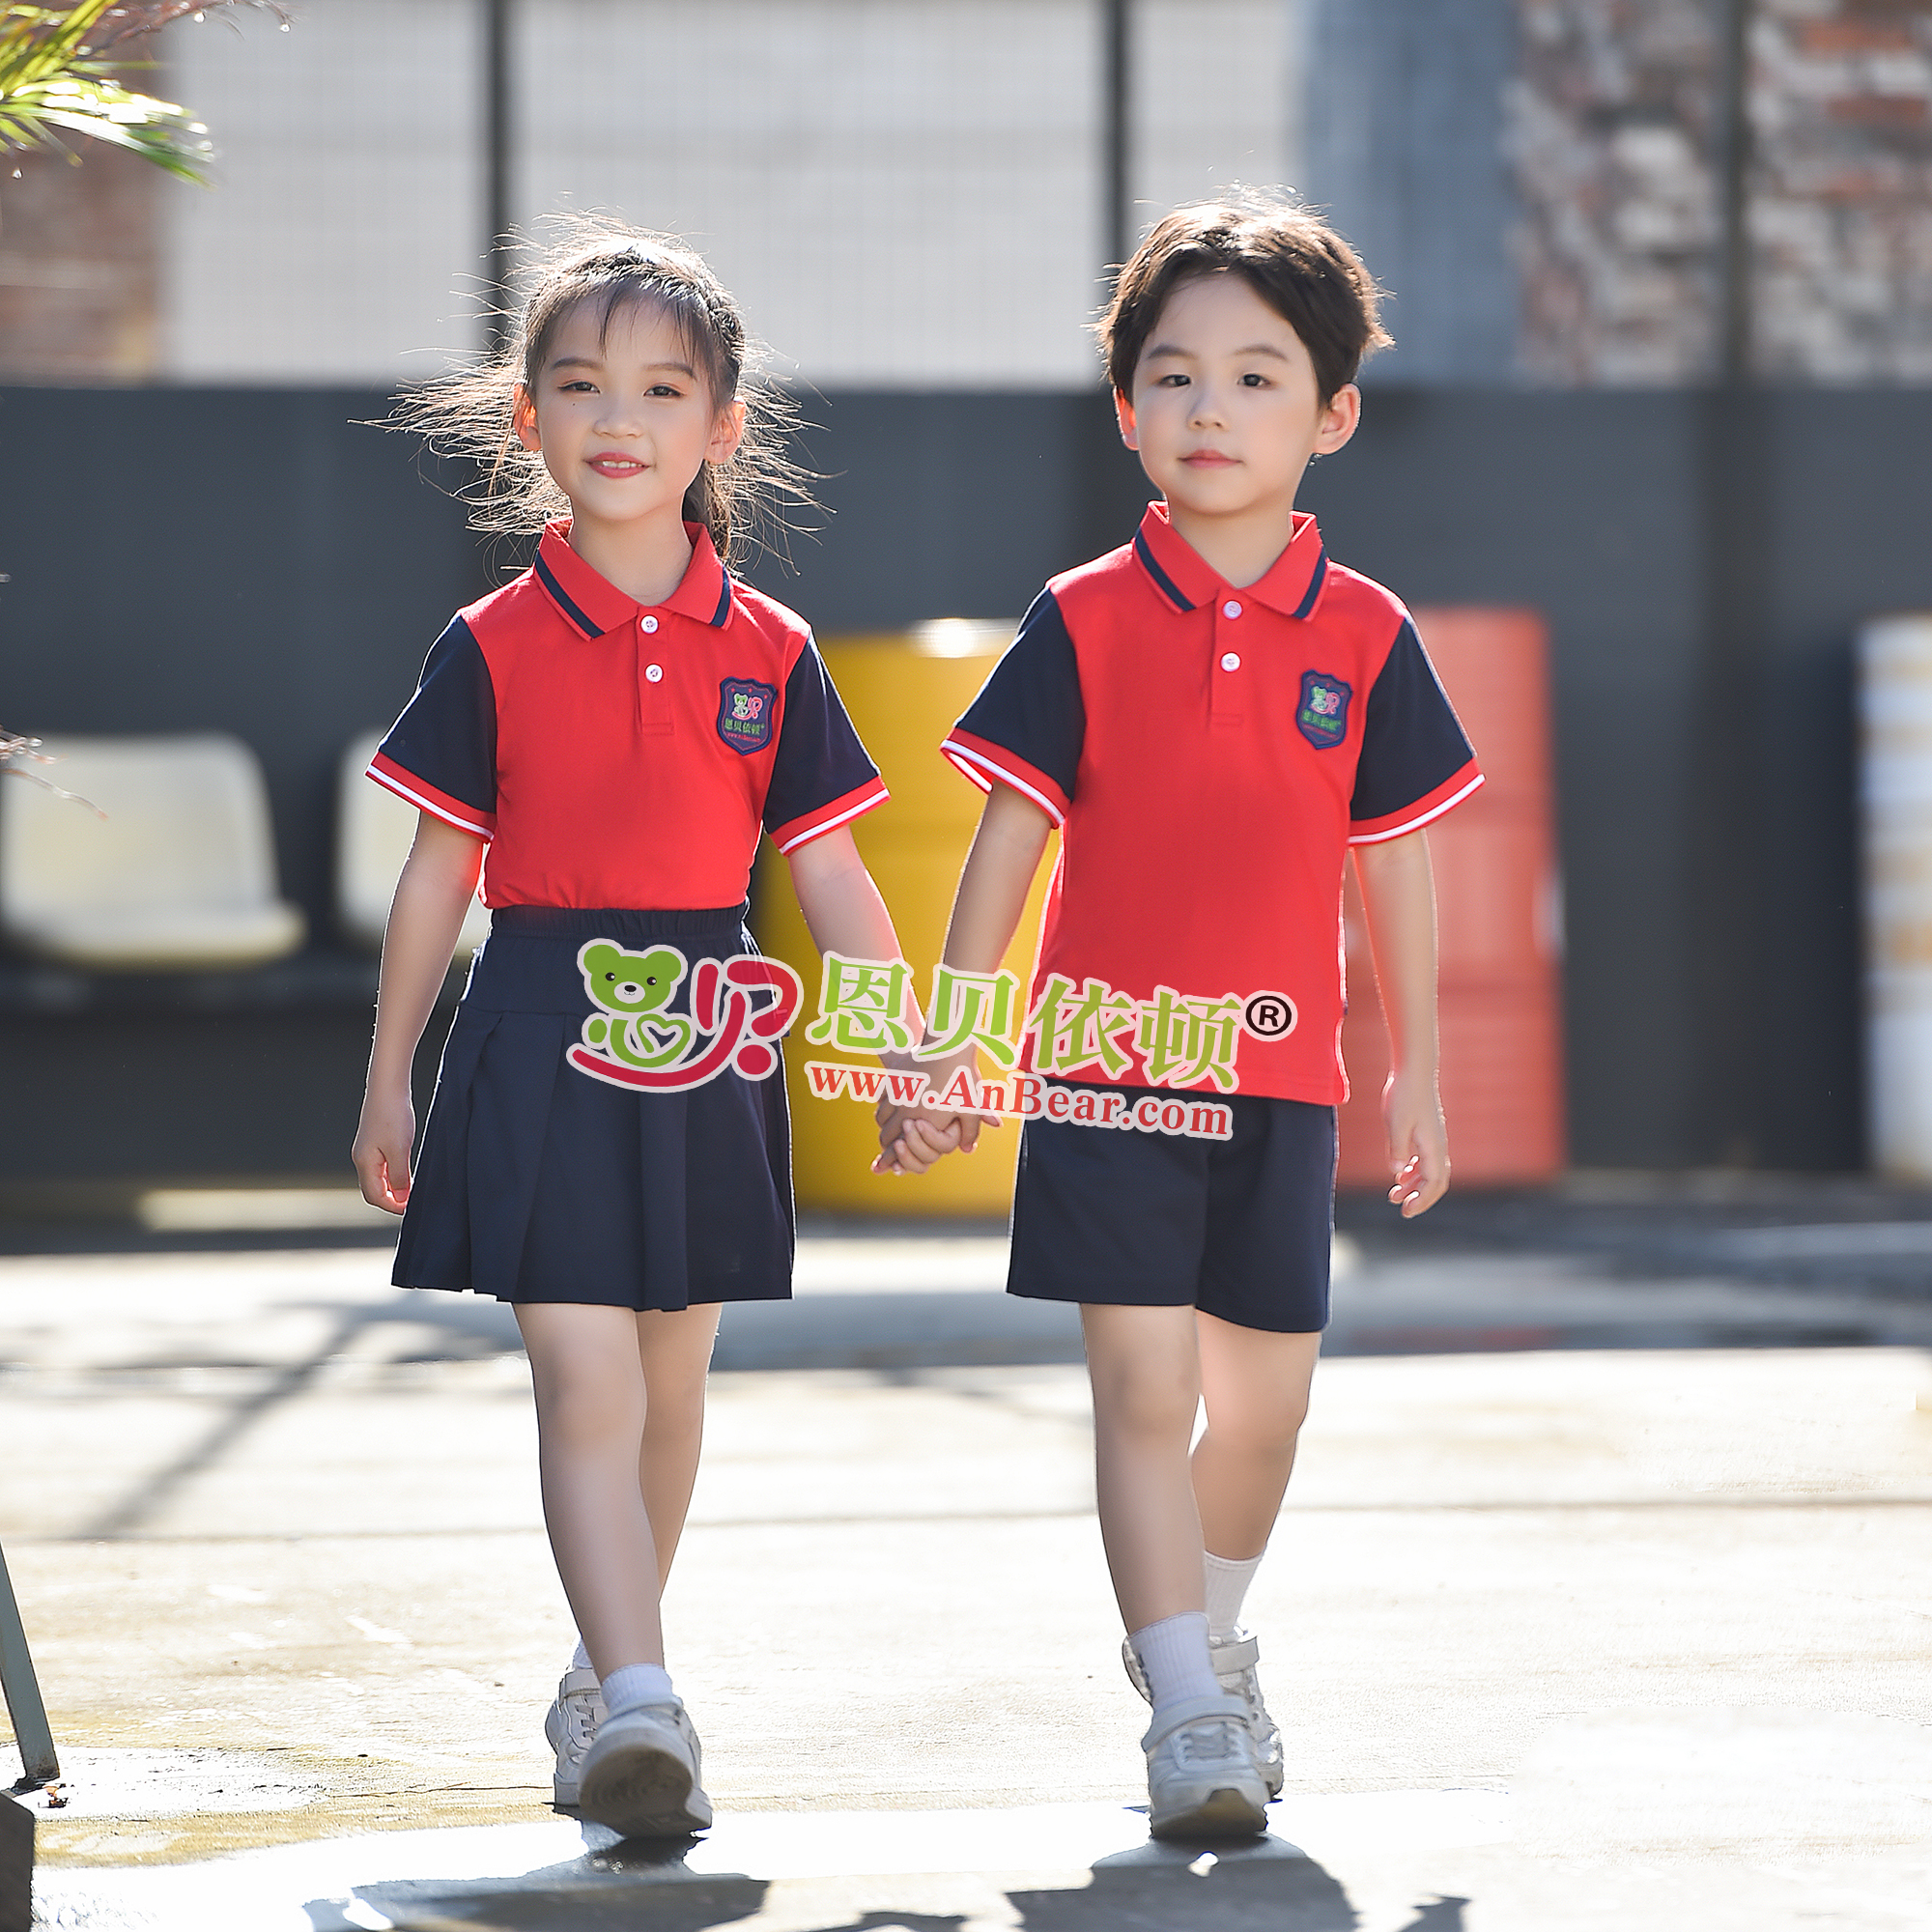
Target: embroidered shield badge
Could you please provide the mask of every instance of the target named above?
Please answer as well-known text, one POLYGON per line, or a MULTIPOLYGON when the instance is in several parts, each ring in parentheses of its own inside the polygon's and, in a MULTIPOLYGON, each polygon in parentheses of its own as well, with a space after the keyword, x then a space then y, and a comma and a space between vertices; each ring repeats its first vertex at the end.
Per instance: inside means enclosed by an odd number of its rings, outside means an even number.
POLYGON ((755 680, 729 678, 720 681, 721 699, 716 727, 719 736, 729 748, 743 755, 763 751, 771 742, 779 694, 776 686, 755 680))
POLYGON ((1310 670, 1303 674, 1295 723, 1303 737, 1319 751, 1339 746, 1347 736, 1351 685, 1332 674, 1310 670))

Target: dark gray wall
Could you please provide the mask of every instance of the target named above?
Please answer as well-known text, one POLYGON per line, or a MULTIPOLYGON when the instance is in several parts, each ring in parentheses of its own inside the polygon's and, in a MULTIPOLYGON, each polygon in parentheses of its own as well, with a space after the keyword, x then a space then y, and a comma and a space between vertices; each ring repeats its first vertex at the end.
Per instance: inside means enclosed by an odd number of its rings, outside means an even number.
MULTIPOLYGON (((1312 471, 1305 493, 1337 556, 1418 602, 1496 602, 1536 606, 1552 623, 1563 857, 1568 890, 1572 1143, 1580 1164, 1662 1166, 1721 1160, 1842 1169, 1861 1162, 1849 653, 1858 621, 1876 610, 1932 606, 1921 452, 1932 443, 1932 393, 1580 394, 1381 388, 1352 447, 1312 471)), ((36 730, 231 727, 270 765, 286 884, 326 932, 330 780, 343 742, 393 714, 448 611, 492 581, 483 556, 400 440, 352 423, 380 413, 379 397, 345 392, 13 391, 0 397, 0 722, 36 730), (130 450, 156 480, 130 486, 130 450)), ((947 614, 1015 615, 1048 574, 1125 538, 1147 492, 1094 395, 846 395, 813 401, 807 449, 835 515, 753 576, 832 636, 947 614)), ((293 1171, 346 1144, 360 1080, 360 1020, 328 1007, 257 1013, 233 1030, 170 1017, 0 1015, 0 1053, 27 1055, 52 1114, 0 1124, 0 1169, 79 1175, 111 1156, 118 1172, 293 1171), (111 1134, 89 1134, 94 1105, 117 1110, 111 1134)))
POLYGON ((1517 208, 1505 155, 1504 92, 1518 66, 1517 0, 1308 0, 1303 95, 1305 179, 1297 184, 1357 248, 1390 295, 1384 318, 1396 347, 1369 363, 1370 383, 1463 384, 1507 380, 1516 366, 1520 283, 1507 245, 1517 208))

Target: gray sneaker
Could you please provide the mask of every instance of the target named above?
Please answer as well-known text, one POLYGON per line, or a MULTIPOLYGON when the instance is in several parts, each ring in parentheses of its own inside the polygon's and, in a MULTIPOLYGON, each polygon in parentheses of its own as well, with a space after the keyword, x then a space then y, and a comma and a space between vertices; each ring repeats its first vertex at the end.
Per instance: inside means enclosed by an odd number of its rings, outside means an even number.
POLYGON ((1266 1832, 1266 1788, 1255 1760, 1243 1704, 1239 1698, 1230 1695, 1184 1702, 1158 1714, 1141 1743, 1147 1757, 1151 1833, 1155 1837, 1190 1840, 1253 1837, 1266 1832))
POLYGON ((682 1837, 711 1827, 713 1810, 700 1783, 701 1752, 696 1735, 680 1699, 648 1705, 605 1718, 580 1765, 580 1814, 631 1837, 682 1837))
POLYGON ((553 1801, 557 1806, 574 1807, 579 1804, 581 1764, 607 1714, 596 1671, 588 1668, 572 1668, 566 1672, 545 1719, 545 1735, 555 1755, 553 1801))
MULTIPOLYGON (((1253 1633, 1240 1628, 1230 1634, 1209 1639, 1210 1661, 1222 1691, 1243 1699, 1256 1760, 1271 1799, 1279 1797, 1284 1781, 1285 1753, 1280 1732, 1264 1705, 1258 1679, 1258 1642, 1253 1633)), ((1152 1702, 1144 1671, 1128 1638, 1122 1641, 1122 1662, 1129 1680, 1145 1701, 1152 1702)))

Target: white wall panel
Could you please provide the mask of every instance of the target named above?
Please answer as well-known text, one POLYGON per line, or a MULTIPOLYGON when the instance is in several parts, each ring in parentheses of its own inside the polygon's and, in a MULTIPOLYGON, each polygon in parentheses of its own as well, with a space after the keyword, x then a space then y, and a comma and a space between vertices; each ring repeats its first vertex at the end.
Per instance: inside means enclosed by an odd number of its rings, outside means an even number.
POLYGON ((1234 183, 1265 188, 1300 187, 1300 8, 1296 0, 1135 0, 1131 84, 1130 182, 1137 236, 1176 205, 1205 198, 1234 183))
MULTIPOLYGON (((600 209, 687 237, 708 255, 776 355, 777 370, 824 386, 1063 386, 1092 382, 1097 369, 1085 327, 1102 297, 1101 19, 1096 0, 515 0, 513 41, 513 217, 527 225, 549 211, 600 209)), ((481 338, 471 300, 483 264, 482 0, 311 0, 287 35, 263 16, 169 30, 167 87, 210 124, 222 154, 217 186, 166 194, 162 303, 163 375, 186 381, 383 382, 430 371, 481 338)), ((1276 185, 1294 176, 1294 0, 1136 0, 1131 183, 1142 220, 1233 179, 1276 185)))
POLYGON ((753 329, 807 381, 822 385, 1067 385, 1093 381, 1097 366, 1083 328, 1100 297, 1099 12, 1093 0, 522 0, 518 42, 519 219, 560 208, 606 208, 640 225, 681 233, 702 250, 740 300, 753 329))
POLYGON ((207 191, 180 188, 165 196, 161 369, 169 380, 298 383, 388 381, 440 366, 438 351, 470 346, 478 333, 459 295, 482 269, 480 11, 474 0, 314 0, 284 35, 267 15, 241 15, 239 32, 218 16, 171 28, 165 40, 168 89, 209 124, 220 153, 218 185, 207 191))

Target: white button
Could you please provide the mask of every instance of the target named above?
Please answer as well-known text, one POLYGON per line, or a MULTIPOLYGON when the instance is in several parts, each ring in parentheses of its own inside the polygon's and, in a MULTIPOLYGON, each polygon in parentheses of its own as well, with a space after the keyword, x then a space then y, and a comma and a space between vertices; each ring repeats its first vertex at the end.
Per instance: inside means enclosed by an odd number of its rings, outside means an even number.
POLYGON ((645 615, 640 618, 640 629, 646 634, 655 634, 659 627, 659 620, 653 615, 645 615))
POLYGON ((1222 610, 1222 614, 1229 619, 1236 619, 1241 616, 1243 608, 1239 602, 1232 599, 1224 603, 1222 610))
POLYGON ((652 664, 646 667, 645 675, 647 682, 654 684, 661 682, 664 676, 664 671, 662 666, 656 664, 652 664))
POLYGON ((1238 654, 1231 651, 1223 655, 1220 660, 1220 666, 1224 670, 1233 671, 1239 668, 1241 660, 1238 654))

